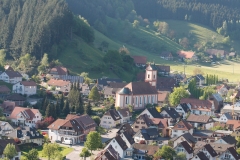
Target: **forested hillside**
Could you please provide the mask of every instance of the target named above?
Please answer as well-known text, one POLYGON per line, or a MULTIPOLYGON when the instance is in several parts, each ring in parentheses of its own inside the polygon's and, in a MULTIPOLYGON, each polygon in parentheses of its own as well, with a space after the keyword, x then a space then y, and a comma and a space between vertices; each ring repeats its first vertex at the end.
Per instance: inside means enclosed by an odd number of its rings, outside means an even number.
POLYGON ((69 10, 67 5, 64 0, 1 0, 0 3, 0 48, 7 50, 14 59, 18 58, 22 55, 29 53, 34 56, 38 59, 42 56, 44 52, 48 52, 54 47, 63 39, 70 39, 73 33, 83 36, 88 41, 91 42, 94 40, 93 31, 91 36, 84 36, 84 33, 88 34, 88 32, 84 32, 83 33, 84 29, 90 30, 83 23, 79 22, 80 18, 74 18, 73 14, 69 10), (77 28, 84 25, 83 29, 81 33, 77 28))

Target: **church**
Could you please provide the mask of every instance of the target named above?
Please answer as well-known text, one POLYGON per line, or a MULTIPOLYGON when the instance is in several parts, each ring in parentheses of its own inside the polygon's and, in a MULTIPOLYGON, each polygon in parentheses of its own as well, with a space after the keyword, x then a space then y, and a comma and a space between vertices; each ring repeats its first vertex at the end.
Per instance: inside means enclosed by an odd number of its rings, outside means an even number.
POLYGON ((117 107, 124 108, 129 106, 129 105, 133 106, 133 109, 136 110, 140 109, 144 109, 147 104, 157 104, 158 102, 157 80, 157 69, 155 65, 153 64, 149 64, 146 69, 145 76, 145 81, 143 82, 133 82, 129 83, 121 89, 116 93, 116 97, 115 106, 117 107))

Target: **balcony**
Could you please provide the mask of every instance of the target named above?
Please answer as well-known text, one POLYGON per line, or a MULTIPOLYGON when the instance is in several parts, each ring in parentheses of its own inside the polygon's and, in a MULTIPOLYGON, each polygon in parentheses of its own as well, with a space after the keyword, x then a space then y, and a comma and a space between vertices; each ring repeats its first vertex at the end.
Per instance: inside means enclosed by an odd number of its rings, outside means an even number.
POLYGON ((63 132, 59 131, 59 135, 62 136, 76 137, 77 137, 83 134, 84 133, 80 133, 74 132, 75 133, 71 132, 63 132))

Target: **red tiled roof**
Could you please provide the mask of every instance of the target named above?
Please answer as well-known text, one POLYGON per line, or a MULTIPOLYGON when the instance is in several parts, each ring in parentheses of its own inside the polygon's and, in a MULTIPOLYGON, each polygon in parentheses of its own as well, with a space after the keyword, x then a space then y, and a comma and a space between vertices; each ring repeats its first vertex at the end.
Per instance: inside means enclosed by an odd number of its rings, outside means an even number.
POLYGON ((229 125, 233 125, 233 128, 234 130, 240 127, 240 121, 238 120, 228 120, 226 124, 229 125))
POLYGON ((163 101, 167 100, 168 94, 170 94, 166 91, 158 91, 158 101, 161 102, 165 102, 163 101))
POLYGON ((47 83, 48 85, 53 86, 66 86, 70 84, 70 81, 61 80, 55 79, 50 79, 47 83))
POLYGON ((227 52, 223 50, 213 49, 207 49, 206 52, 207 53, 211 55, 215 55, 216 57, 219 53, 221 56, 226 56, 224 55, 229 54, 227 52))
POLYGON ((168 127, 168 119, 164 118, 165 119, 157 118, 151 118, 152 123, 157 125, 162 124, 163 125, 163 129, 164 128, 168 127))
POLYGON ((21 81, 20 83, 25 86, 37 86, 37 84, 33 81, 21 81))
POLYGON ((209 100, 202 100, 191 98, 184 98, 182 99, 181 99, 180 103, 187 103, 188 105, 188 102, 191 106, 191 110, 204 110, 208 111, 212 109, 212 102, 209 100))
POLYGON ((146 64, 147 62, 147 57, 143 56, 132 56, 132 58, 133 58, 135 63, 138 64, 146 64))
POLYGON ((191 51, 178 51, 177 53, 180 57, 188 59, 191 59, 194 55, 195 53, 191 51))
POLYGON ((53 68, 50 70, 50 74, 52 72, 57 72, 59 76, 60 75, 67 75, 68 73, 68 72, 67 68, 58 66, 53 68))
POLYGON ((33 120, 31 119, 35 118, 35 114, 38 113, 40 113, 38 109, 34 109, 19 107, 15 107, 12 112, 10 116, 8 117, 12 119, 17 119, 17 115, 20 113, 22 113, 23 116, 28 120, 33 120))
POLYGON ((192 125, 187 122, 183 120, 181 120, 181 121, 174 125, 173 129, 176 130, 187 130, 187 131, 193 128, 192 125))

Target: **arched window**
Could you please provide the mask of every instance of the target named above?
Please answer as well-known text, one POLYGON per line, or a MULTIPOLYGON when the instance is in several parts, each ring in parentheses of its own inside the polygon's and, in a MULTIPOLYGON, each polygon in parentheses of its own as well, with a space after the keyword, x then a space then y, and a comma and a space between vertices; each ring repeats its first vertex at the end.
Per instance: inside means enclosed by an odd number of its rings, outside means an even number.
POLYGON ((125 104, 128 104, 128 97, 126 97, 125 100, 125 104))
POLYGON ((150 78, 150 74, 148 74, 148 80, 150 78))
POLYGON ((154 78, 155 80, 155 76, 154 74, 154 78))

